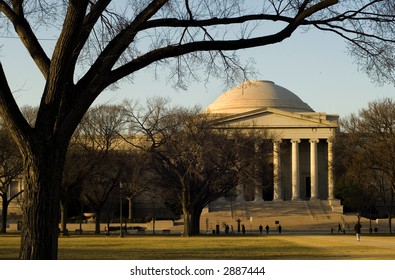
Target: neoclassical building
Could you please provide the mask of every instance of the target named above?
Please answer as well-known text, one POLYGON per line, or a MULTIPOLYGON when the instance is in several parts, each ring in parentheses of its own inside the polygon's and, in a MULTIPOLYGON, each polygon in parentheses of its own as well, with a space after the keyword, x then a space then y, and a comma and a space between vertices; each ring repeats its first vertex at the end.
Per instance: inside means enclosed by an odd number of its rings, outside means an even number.
MULTIPOLYGON (((215 116, 217 126, 232 127, 244 129, 265 129, 273 140, 273 175, 272 182, 269 187, 270 191, 269 200, 278 201, 323 200, 334 200, 334 188, 332 168, 333 151, 332 146, 335 133, 338 128, 338 115, 328 114, 321 112, 316 112, 296 95, 287 89, 269 81, 256 80, 244 83, 225 92, 206 108, 206 112, 215 116)), ((264 187, 256 192, 254 200, 266 200, 264 187)))

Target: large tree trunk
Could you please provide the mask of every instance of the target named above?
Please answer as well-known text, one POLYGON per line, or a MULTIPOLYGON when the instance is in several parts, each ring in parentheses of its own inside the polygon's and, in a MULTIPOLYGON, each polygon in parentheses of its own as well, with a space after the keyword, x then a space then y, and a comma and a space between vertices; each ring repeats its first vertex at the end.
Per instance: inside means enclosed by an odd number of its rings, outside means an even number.
POLYGON ((100 234, 101 228, 100 230, 101 218, 101 210, 97 210, 95 213, 95 234, 100 234))
POLYGON ((8 203, 6 195, 5 194, 5 198, 3 195, 2 200, 2 222, 1 231, 2 233, 6 233, 7 221, 8 207, 8 203))
POLYGON ((27 152, 27 157, 25 154, 25 162, 24 166, 26 186, 23 195, 23 212, 21 242, 20 259, 57 259, 58 248, 59 222, 60 194, 60 190, 65 155, 67 148, 62 149, 54 145, 39 143, 34 152, 27 152))
POLYGON ((190 211, 190 210, 183 207, 184 225, 184 236, 190 236, 199 235, 200 233, 200 219, 202 211, 202 209, 195 209, 190 211))
POLYGON ((202 209, 195 209, 195 210, 191 212, 191 227, 190 231, 191 235, 199 235, 200 233, 200 219, 202 211, 202 209))
POLYGON ((191 234, 191 216, 188 208, 183 205, 182 204, 183 212, 183 226, 184 230, 183 231, 183 236, 190 236, 191 234))

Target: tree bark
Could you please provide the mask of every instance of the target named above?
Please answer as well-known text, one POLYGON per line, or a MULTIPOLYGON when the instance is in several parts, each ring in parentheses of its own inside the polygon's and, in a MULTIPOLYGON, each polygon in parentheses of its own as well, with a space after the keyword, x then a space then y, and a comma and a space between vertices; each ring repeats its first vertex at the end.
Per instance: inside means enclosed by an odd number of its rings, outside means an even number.
POLYGON ((60 188, 62 180, 62 174, 64 163, 66 148, 60 148, 45 142, 37 145, 35 151, 27 151, 27 155, 24 159, 25 188, 23 195, 23 211, 21 242, 20 259, 57 259, 58 248, 60 197, 60 188))
POLYGON ((200 233, 200 219, 202 211, 202 209, 198 207, 193 207, 197 209, 194 209, 190 210, 185 207, 183 207, 184 225, 184 236, 190 236, 199 235, 200 233))
POLYGON ((191 235, 199 235, 200 233, 200 219, 202 211, 202 209, 195 209, 195 210, 191 212, 191 227, 190 231, 191 235))
POLYGON ((6 196, 4 197, 3 195, 2 200, 2 220, 1 233, 6 233, 7 231, 6 226, 7 228, 7 222, 8 204, 7 198, 6 196))
POLYGON ((183 236, 188 236, 192 235, 190 233, 190 215, 189 210, 185 207, 183 205, 183 213, 184 227, 183 236))

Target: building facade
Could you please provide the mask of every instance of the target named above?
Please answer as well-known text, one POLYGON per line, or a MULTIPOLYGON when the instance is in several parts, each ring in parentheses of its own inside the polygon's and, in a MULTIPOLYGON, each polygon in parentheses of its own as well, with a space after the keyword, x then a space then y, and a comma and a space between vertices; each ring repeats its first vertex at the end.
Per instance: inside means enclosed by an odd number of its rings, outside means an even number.
POLYGON ((261 129, 266 130, 272 141, 273 145, 272 161, 273 169, 273 180, 268 192, 268 186, 257 189, 254 200, 261 200, 266 197, 265 192, 271 193, 268 200, 279 201, 322 200, 334 200, 334 188, 332 167, 333 151, 333 140, 338 127, 338 115, 316 112, 296 95, 290 91, 270 81, 259 81, 246 82, 225 92, 206 108, 205 112, 213 115, 217 127, 222 127, 242 129, 261 129))

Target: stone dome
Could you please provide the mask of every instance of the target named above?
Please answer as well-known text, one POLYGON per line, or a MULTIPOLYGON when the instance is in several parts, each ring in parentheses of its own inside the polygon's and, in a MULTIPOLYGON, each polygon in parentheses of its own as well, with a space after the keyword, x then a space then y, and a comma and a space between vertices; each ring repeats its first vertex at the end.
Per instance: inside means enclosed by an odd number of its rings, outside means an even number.
POLYGON ((259 80, 254 81, 248 81, 225 92, 221 95, 212 103, 207 107, 206 112, 213 114, 237 114, 267 107, 279 109, 291 112, 315 112, 309 105, 304 102, 296 95, 287 89, 277 85, 274 82, 259 80))

